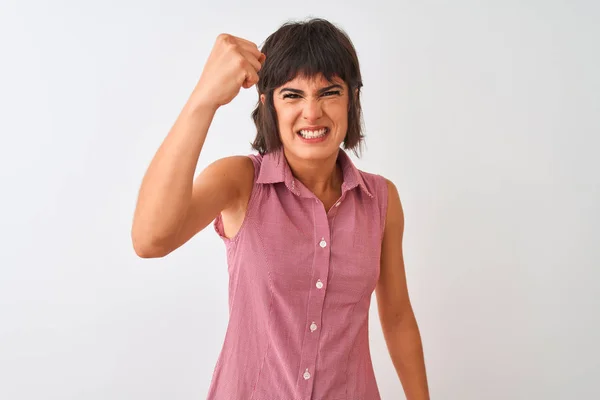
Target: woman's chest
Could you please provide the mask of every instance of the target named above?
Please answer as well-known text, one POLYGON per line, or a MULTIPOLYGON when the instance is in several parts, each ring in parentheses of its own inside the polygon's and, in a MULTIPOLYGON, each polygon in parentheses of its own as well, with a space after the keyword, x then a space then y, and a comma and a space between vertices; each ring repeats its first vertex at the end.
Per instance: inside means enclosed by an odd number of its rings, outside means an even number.
POLYGON ((338 293, 342 302, 356 302, 365 290, 372 290, 375 286, 379 273, 379 268, 382 234, 379 212, 375 201, 345 196, 327 212, 321 202, 311 199, 295 199, 267 204, 255 215, 245 234, 252 237, 253 247, 260 247, 261 261, 257 264, 251 263, 252 268, 262 269, 268 274, 269 285, 277 292, 291 295, 305 293, 316 285, 327 286, 328 295, 338 293))

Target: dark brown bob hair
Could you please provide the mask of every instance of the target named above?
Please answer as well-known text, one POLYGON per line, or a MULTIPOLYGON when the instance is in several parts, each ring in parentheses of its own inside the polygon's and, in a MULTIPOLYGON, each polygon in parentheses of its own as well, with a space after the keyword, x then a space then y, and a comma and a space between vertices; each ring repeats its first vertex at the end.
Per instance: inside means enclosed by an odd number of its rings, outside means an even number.
POLYGON ((282 145, 273 100, 274 90, 297 76, 312 78, 321 73, 330 83, 335 76, 342 79, 348 87, 349 104, 348 109, 348 128, 344 143, 344 149, 351 150, 359 157, 364 139, 362 112, 360 101, 360 93, 362 82, 358 58, 354 47, 348 35, 329 21, 319 18, 313 18, 302 22, 286 22, 266 39, 261 49, 266 58, 260 71, 257 87, 259 99, 251 116, 258 130, 252 147, 262 155, 280 149, 282 145), (260 94, 265 94, 265 105, 260 100, 260 94))

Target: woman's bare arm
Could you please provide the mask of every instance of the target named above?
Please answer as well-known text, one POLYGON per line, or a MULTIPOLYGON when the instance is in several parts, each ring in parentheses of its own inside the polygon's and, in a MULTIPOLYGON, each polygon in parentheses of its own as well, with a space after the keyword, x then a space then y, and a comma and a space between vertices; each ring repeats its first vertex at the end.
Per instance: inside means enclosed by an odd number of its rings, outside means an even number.
POLYGON ((131 234, 134 249, 140 257, 161 257, 176 249, 209 224, 224 209, 238 206, 253 179, 253 167, 249 157, 229 157, 216 161, 208 167, 194 180, 195 169, 211 123, 218 108, 230 102, 239 92, 242 87, 248 88, 258 82, 258 71, 264 58, 254 43, 229 35, 221 34, 217 39, 198 84, 166 137, 153 158, 143 178, 134 215, 131 234))

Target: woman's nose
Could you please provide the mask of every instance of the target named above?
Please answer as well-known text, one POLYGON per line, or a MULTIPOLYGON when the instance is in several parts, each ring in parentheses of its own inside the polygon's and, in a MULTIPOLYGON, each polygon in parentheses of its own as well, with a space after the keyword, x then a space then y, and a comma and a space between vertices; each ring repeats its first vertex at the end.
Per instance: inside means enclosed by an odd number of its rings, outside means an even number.
POLYGON ((305 104, 303 110, 303 115, 305 119, 310 121, 317 120, 322 117, 323 112, 322 111, 322 106, 321 102, 317 99, 308 99, 305 104))

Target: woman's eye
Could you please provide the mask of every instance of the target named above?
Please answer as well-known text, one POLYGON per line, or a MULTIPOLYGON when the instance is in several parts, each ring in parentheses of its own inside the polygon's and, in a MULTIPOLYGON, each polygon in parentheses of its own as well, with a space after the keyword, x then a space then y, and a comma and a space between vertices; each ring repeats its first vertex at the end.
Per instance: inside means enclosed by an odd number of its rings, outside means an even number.
MULTIPOLYGON (((283 95, 283 99, 297 99, 301 98, 301 96, 297 94, 289 93, 287 93, 283 95)), ((341 95, 341 92, 339 91, 330 91, 322 93, 322 96, 329 96, 327 97, 334 95, 341 95)))

